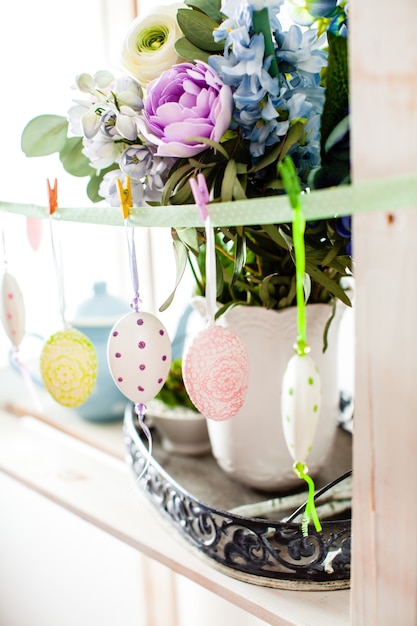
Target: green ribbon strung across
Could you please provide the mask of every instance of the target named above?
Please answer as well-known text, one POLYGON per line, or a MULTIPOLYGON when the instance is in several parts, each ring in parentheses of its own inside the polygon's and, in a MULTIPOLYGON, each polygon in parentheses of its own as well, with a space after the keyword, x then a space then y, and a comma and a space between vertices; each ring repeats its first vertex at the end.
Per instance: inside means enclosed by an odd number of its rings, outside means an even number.
MULTIPOLYGON (((303 195, 303 212, 306 220, 317 220, 371 212, 391 212, 399 209, 417 208, 417 174, 376 180, 363 181, 352 184, 315 191, 303 195)), ((221 226, 289 223, 293 221, 294 216, 287 197, 283 195, 266 197, 240 201, 210 204, 211 226, 221 226)), ((154 227, 205 227, 203 222, 199 217, 195 204, 135 208, 130 211, 129 222, 133 226, 154 227)), ((118 207, 106 207, 103 204, 80 208, 58 208, 53 218, 74 222, 100 224, 114 226, 124 226, 124 220, 118 207)), ((49 210, 47 206, 0 201, 0 210, 30 217, 49 218, 49 210)))

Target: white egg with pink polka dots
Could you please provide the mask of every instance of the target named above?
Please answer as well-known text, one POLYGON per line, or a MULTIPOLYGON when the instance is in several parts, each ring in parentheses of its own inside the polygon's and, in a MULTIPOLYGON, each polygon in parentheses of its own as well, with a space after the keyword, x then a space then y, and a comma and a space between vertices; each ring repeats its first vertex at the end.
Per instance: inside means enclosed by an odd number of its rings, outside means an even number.
POLYGON ((0 317, 2 324, 7 335, 15 348, 19 347, 25 333, 25 310, 23 298, 21 290, 15 278, 10 273, 5 272, 3 276, 1 288, 0 317))
POLYGON ((107 351, 109 369, 116 385, 125 396, 133 402, 143 404, 155 397, 162 387, 168 375, 171 363, 171 343, 166 329, 160 320, 154 315, 144 312, 131 312, 119 320, 112 329, 109 336, 107 351))

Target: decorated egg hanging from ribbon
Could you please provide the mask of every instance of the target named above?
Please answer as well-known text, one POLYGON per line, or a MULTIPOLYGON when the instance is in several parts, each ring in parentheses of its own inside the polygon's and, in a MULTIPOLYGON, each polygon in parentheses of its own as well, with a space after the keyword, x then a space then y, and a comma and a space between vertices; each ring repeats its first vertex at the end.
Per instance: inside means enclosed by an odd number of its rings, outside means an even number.
POLYGON ((61 405, 75 409, 86 401, 94 389, 98 372, 98 361, 95 347, 87 336, 78 330, 71 328, 66 320, 64 277, 60 243, 53 224, 58 204, 57 199, 57 180, 52 188, 48 179, 49 218, 52 252, 58 291, 60 313, 62 319, 63 329, 51 335, 44 345, 40 357, 40 372, 45 387, 52 397, 61 405))
POLYGON ((207 206, 209 195, 204 175, 199 174, 196 180, 190 178, 190 184, 200 216, 204 220, 206 239, 206 291, 207 327, 196 336, 183 356, 183 377, 186 390, 196 408, 207 418, 218 421, 226 420, 232 417, 242 408, 247 391, 249 375, 249 361, 246 348, 242 340, 234 330, 215 324, 216 296, 216 269, 214 231, 211 226, 207 206))
POLYGON ((240 337, 231 329, 216 325, 211 325, 196 336, 185 355, 183 361, 183 377, 187 392, 197 409, 207 418, 219 421, 225 420, 233 416, 242 408, 245 398, 248 385, 249 366, 247 351, 240 337))
POLYGON ((171 343, 166 329, 160 320, 150 313, 134 311, 121 318, 111 330, 108 341, 108 363, 114 382, 123 394, 134 403, 144 404, 155 397, 162 387, 168 375, 171 362, 171 343))
POLYGON ((282 383, 281 410, 283 430, 288 449, 294 461, 305 464, 312 447, 319 419, 321 396, 321 384, 317 366, 308 354, 295 354, 290 360, 285 371, 282 383))
POLYGON ((6 271, 3 275, 1 289, 1 295, 0 318, 5 331, 10 340, 15 348, 19 348, 25 333, 25 309, 23 297, 19 284, 12 274, 6 271))
POLYGON ((97 376, 98 362, 95 348, 87 336, 75 329, 67 328, 52 335, 45 344, 42 350, 40 358, 40 371, 45 387, 54 399, 61 405, 74 408, 82 404, 87 400, 94 388, 97 376))

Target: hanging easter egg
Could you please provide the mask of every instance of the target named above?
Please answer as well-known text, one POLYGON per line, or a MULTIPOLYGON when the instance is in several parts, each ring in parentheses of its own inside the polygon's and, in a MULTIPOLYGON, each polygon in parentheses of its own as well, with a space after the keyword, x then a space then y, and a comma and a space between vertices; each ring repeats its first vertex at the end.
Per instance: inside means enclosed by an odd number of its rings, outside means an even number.
POLYGON ((91 341, 82 333, 75 329, 67 329, 56 333, 49 338, 42 350, 40 360, 40 371, 45 388, 58 403, 67 407, 77 407, 85 402, 93 390, 97 378, 98 362, 95 349, 91 341))
POLYGON ((1 321, 6 333, 16 349, 20 344, 25 333, 25 310, 23 298, 21 290, 15 278, 6 271, 3 276, 1 288, 0 315, 1 321))
POLYGON ((281 410, 284 436, 290 453, 295 462, 304 463, 312 447, 318 422, 321 398, 321 384, 318 370, 310 356, 295 354, 290 360, 285 371, 282 383, 281 410))
POLYGON ((187 393, 198 410, 207 418, 220 421, 233 417, 241 408, 244 402, 248 385, 249 371, 249 362, 246 349, 241 339, 232 329, 213 325, 200 332, 195 338, 184 356, 183 363, 183 378, 187 393))
POLYGON ((115 383, 122 393, 133 402, 143 404, 155 397, 162 387, 168 375, 171 362, 171 343, 165 327, 157 317, 149 313, 143 312, 131 312, 119 320, 112 329, 109 336, 107 352, 109 368, 115 383))
POLYGON ((27 237, 30 245, 34 251, 38 250, 40 246, 42 238, 42 220, 38 218, 31 217, 27 217, 26 222, 26 227, 27 237))

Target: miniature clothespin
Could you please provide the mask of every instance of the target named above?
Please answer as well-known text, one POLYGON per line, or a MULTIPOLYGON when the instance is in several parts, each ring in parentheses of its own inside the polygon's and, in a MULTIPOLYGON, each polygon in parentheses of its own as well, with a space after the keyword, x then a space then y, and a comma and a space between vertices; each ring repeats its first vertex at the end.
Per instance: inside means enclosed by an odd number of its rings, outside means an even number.
POLYGON ((129 216, 130 209, 133 207, 133 203, 132 198, 130 177, 126 175, 125 182, 125 186, 123 186, 121 181, 118 177, 116 181, 121 210, 123 219, 126 220, 129 216))
POLYGON ((58 183, 56 178, 54 181, 54 185, 52 188, 49 179, 47 179, 48 198, 49 202, 49 214, 51 215, 55 212, 58 207, 57 194, 58 196, 58 183))
POLYGON ((209 216, 207 209, 207 205, 209 201, 209 193, 205 177, 202 173, 198 173, 197 180, 193 178, 190 179, 190 186, 197 206, 199 211, 200 216, 203 221, 206 221, 209 216))

